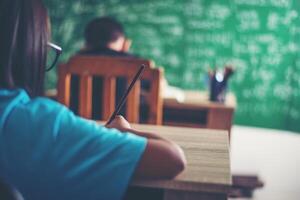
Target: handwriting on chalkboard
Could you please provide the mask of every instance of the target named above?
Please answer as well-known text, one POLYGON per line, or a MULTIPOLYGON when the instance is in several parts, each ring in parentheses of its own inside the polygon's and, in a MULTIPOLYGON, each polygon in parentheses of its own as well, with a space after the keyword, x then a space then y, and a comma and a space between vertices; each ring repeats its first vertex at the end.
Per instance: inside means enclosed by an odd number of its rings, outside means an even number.
POLYGON ((236 112, 236 122, 243 124, 256 125, 279 128, 285 128, 295 122, 294 129, 299 130, 300 110, 299 105, 300 87, 300 61, 299 57, 300 43, 300 2, 296 0, 193 0, 186 1, 174 0, 164 0, 158 1, 146 0, 141 2, 133 1, 108 0, 103 1, 71 1, 47 0, 52 18, 53 26, 53 37, 64 46, 65 60, 82 46, 82 29, 88 20, 99 15, 113 15, 124 23, 127 34, 133 41, 132 52, 141 56, 153 59, 157 65, 165 68, 167 78, 171 85, 189 89, 206 89, 207 72, 209 68, 221 68, 228 63, 236 67, 236 72, 230 86, 237 96, 238 102, 238 108, 236 112))

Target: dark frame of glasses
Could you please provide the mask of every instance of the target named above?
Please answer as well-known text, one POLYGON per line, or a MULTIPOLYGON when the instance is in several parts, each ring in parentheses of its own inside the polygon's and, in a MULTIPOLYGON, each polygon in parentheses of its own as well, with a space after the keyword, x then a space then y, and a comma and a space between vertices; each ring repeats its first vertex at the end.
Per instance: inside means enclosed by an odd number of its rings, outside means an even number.
POLYGON ((56 53, 55 58, 51 65, 49 66, 51 67, 47 67, 46 65, 46 72, 51 71, 49 70, 53 69, 57 62, 59 57, 60 56, 62 52, 62 48, 57 45, 50 42, 48 42, 47 45, 49 47, 53 49, 54 49, 55 53, 56 53))

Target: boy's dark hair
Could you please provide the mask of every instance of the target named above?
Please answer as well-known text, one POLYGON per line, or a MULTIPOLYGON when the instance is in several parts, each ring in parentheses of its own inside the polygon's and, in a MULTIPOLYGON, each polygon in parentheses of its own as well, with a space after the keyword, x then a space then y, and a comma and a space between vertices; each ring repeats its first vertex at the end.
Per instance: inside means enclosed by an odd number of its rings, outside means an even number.
POLYGON ((24 88, 32 97, 42 95, 43 91, 47 51, 48 31, 48 21, 47 12, 41 0, 1 0, 0 5, 0 23, 2 27, 0 34, 0 88, 14 89, 15 88, 24 88))
POLYGON ((85 33, 84 33, 86 45, 90 48, 105 47, 111 42, 117 41, 116 40, 120 37, 124 37, 124 30, 122 25, 115 19, 111 17, 99 17, 101 18, 96 18, 89 22, 86 27, 85 29, 85 33))

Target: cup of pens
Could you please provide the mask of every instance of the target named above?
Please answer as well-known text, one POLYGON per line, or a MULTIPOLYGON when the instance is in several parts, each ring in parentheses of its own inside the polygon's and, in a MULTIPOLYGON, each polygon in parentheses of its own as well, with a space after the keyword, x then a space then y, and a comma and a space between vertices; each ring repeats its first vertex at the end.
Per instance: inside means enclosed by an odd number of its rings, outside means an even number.
POLYGON ((225 66, 224 70, 223 71, 219 71, 215 70, 209 71, 210 83, 210 101, 221 103, 224 103, 226 98, 226 93, 228 81, 229 78, 234 72, 233 68, 230 66, 225 66))

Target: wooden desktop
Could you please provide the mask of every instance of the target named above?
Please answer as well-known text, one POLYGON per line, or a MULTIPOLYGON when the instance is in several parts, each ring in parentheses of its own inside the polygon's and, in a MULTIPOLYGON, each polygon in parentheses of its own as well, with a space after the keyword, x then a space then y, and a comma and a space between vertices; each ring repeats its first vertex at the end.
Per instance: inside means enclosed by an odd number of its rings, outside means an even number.
MULTIPOLYGON (((143 125, 133 124, 133 128, 144 131, 153 132, 160 134, 164 137, 173 141, 180 145, 183 149, 186 155, 187 161, 187 166, 185 170, 173 180, 167 180, 163 179, 159 180, 133 180, 130 187, 150 188, 163 190, 163 200, 176 200, 178 199, 193 200, 227 199, 227 195, 231 186, 231 179, 230 164, 228 136, 226 131, 193 128, 165 126, 143 125)), ((144 199, 147 197, 139 197, 144 199)))

